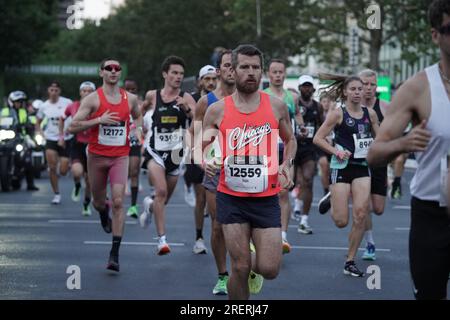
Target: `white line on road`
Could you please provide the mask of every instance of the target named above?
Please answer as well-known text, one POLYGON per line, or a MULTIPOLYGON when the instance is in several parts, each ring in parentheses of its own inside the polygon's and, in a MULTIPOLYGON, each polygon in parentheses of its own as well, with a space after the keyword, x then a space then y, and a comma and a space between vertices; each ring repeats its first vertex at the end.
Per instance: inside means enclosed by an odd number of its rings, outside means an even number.
MULTIPOLYGON (((100 221, 96 220, 69 220, 63 219, 65 220, 48 220, 49 223, 59 223, 76 224, 100 224, 100 221)), ((126 221, 125 224, 135 225, 138 223, 135 221, 126 221)))
POLYGON ((408 231, 411 229, 408 227, 398 227, 394 229, 397 231, 408 231))
MULTIPOLYGON (((291 246, 291 248, 297 249, 316 250, 337 250, 346 251, 349 249, 346 247, 327 247, 309 246, 291 246)), ((385 252, 391 252, 391 249, 386 249, 376 248, 376 251, 385 252)), ((364 248, 360 248, 357 250, 363 251, 366 249, 364 248)))
MULTIPOLYGON (((121 242, 122 245, 142 246, 156 246, 159 244, 155 242, 121 242)), ((84 241, 84 244, 87 245, 111 245, 111 242, 109 241, 84 241)), ((185 244, 183 243, 167 243, 171 246, 185 246, 185 244)))

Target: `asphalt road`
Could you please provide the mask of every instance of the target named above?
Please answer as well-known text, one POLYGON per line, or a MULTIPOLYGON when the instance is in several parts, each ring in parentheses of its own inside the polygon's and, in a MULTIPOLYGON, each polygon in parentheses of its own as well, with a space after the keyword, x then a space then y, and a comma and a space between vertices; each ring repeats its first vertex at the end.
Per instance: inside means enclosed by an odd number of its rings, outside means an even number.
MULTIPOLYGON (((60 180, 63 200, 61 205, 51 206, 52 192, 46 175, 36 182, 41 191, 33 193, 23 191, 0 194, 0 299, 164 299, 223 300, 227 298, 212 295, 212 289, 217 279, 215 264, 211 252, 205 255, 196 255, 192 253, 195 235, 193 211, 184 201, 183 183, 179 183, 167 210, 167 236, 173 252, 169 255, 160 257, 155 254, 156 245, 154 224, 144 231, 135 220, 128 218, 120 254, 121 270, 120 274, 113 274, 105 269, 110 247, 111 236, 103 233, 96 212, 89 218, 81 216, 81 204, 72 202, 70 196, 73 184, 69 176, 60 180), (70 274, 66 272, 69 266, 78 266, 80 271, 80 289, 70 290, 66 287, 70 274)), ((371 265, 379 266, 379 288, 369 289, 368 283, 374 283, 368 274, 365 278, 353 278, 342 274, 346 251, 348 228, 340 230, 335 227, 329 215, 318 215, 317 203, 322 193, 318 176, 315 181, 314 206, 310 215, 310 224, 314 230, 314 235, 302 235, 297 232, 297 223, 291 220, 288 237, 293 249, 291 253, 284 256, 281 271, 277 279, 265 282, 262 292, 251 299, 284 299, 293 300, 316 299, 334 300, 413 299, 408 260, 409 200, 408 186, 413 172, 408 170, 404 179, 404 198, 396 201, 388 200, 385 215, 374 218, 374 236, 377 247, 377 259, 374 263, 357 260, 357 265, 366 271, 371 265)), ((144 191, 139 194, 139 204, 148 190, 146 177, 142 176, 144 191)), ((205 219, 205 238, 210 239, 210 219, 205 219)))

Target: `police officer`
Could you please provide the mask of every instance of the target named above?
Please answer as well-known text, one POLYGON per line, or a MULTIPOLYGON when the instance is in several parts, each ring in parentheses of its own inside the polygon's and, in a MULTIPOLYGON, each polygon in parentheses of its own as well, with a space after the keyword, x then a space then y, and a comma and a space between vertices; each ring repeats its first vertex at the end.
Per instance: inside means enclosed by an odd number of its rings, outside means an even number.
MULTIPOLYGON (((3 108, 1 114, 3 116, 12 116, 15 120, 14 126, 15 128, 16 134, 20 135, 23 137, 27 137, 33 136, 34 132, 34 125, 32 122, 33 119, 29 117, 26 104, 27 98, 26 94, 22 91, 12 91, 8 97, 8 102, 9 108, 3 108)), ((16 164, 20 166, 23 165, 27 184, 27 190, 32 191, 38 191, 39 189, 34 184, 34 172, 32 163, 31 158, 31 152, 25 158, 24 162, 16 164)), ((17 178, 21 180, 22 176, 17 178)))

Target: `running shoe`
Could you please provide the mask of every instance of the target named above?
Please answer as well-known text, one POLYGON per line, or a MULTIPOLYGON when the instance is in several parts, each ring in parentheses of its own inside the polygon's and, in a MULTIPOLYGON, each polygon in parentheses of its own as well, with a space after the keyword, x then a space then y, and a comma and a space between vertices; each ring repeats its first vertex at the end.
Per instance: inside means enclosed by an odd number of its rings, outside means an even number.
POLYGON ((110 255, 108 263, 106 269, 111 270, 117 272, 121 271, 120 270, 119 261, 118 256, 110 255))
POLYGON ((264 278, 260 275, 254 272, 255 271, 250 271, 248 282, 249 290, 251 294, 257 294, 261 291, 263 284, 264 278))
POLYGON ((73 202, 78 202, 80 201, 80 197, 81 189, 80 187, 77 193, 76 187, 74 187, 71 194, 71 198, 73 202))
POLYGON ((347 261, 345 264, 344 271, 343 271, 345 275, 350 275, 354 277, 364 277, 364 272, 360 271, 356 266, 356 265, 354 261, 347 261))
POLYGON ((166 238, 164 237, 160 237, 158 241, 157 254, 161 256, 161 255, 165 255, 170 253, 170 248, 166 241, 166 238))
POLYGON ((402 196, 401 185, 397 184, 393 184, 391 191, 391 198, 396 200, 401 199, 402 196))
POLYGON ((83 203, 82 215, 85 216, 91 216, 92 214, 89 204, 88 205, 84 205, 83 203))
POLYGON ((61 195, 59 194, 55 194, 53 199, 51 203, 55 205, 57 205, 61 203, 61 195))
POLYGON ((331 207, 331 194, 329 191, 319 202, 319 212, 320 214, 324 214, 329 211, 329 210, 331 207))
POLYGON ((300 223, 298 227, 298 232, 303 234, 307 234, 308 235, 313 233, 313 231, 311 227, 306 223, 300 223))
POLYGON ((130 207, 127 212, 127 216, 136 219, 139 217, 138 213, 138 209, 137 205, 134 205, 130 207))
POLYGON ((227 295, 228 293, 227 289, 227 285, 229 278, 229 276, 227 275, 219 275, 218 281, 212 291, 214 295, 227 295))
POLYGON ((293 211, 295 212, 291 213, 291 219, 296 221, 300 221, 301 217, 301 212, 299 211, 293 211))
POLYGON ((287 240, 283 239, 282 242, 282 252, 283 254, 287 254, 290 253, 291 249, 291 247, 287 240))
POLYGON ((193 186, 189 187, 188 188, 185 184, 185 191, 184 198, 186 203, 191 207, 195 207, 196 202, 195 195, 195 194, 192 187, 193 186))
POLYGON ((153 199, 150 197, 148 196, 144 198, 143 203, 144 212, 140 215, 139 220, 141 227, 144 228, 148 227, 148 226, 151 222, 152 215, 151 206, 153 202, 153 199))
POLYGON ((375 261, 376 259, 375 251, 376 251, 375 245, 371 243, 367 243, 366 249, 365 250, 362 256, 363 261, 364 260, 375 261))
POLYGON ((204 240, 201 238, 199 238, 195 243, 193 249, 193 253, 196 254, 206 254, 207 252, 207 248, 206 248, 204 240))

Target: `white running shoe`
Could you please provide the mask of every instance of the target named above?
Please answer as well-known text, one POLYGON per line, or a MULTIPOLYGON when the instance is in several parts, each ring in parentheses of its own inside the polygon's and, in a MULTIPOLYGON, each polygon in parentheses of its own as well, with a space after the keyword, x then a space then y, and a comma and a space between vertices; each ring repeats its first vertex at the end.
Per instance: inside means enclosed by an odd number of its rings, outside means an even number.
POLYGON ((196 254, 206 254, 207 252, 207 248, 206 248, 204 240, 201 238, 199 238, 195 243, 193 249, 193 253, 196 254))
POLYGON ((191 207, 195 207, 196 201, 195 194, 192 186, 188 188, 185 184, 185 196, 184 194, 185 202, 191 207))
POLYGON ((165 236, 158 238, 158 243, 157 254, 160 255, 164 255, 169 254, 171 250, 170 249, 169 245, 167 243, 166 238, 165 236))
POLYGON ((53 199, 51 203, 55 205, 60 204, 61 202, 61 195, 59 194, 55 194, 53 199))
POLYGON ((141 227, 144 228, 149 227, 147 226, 151 223, 152 215, 151 206, 153 202, 153 199, 150 197, 148 196, 144 198, 143 203, 144 212, 140 215, 139 220, 141 227))

